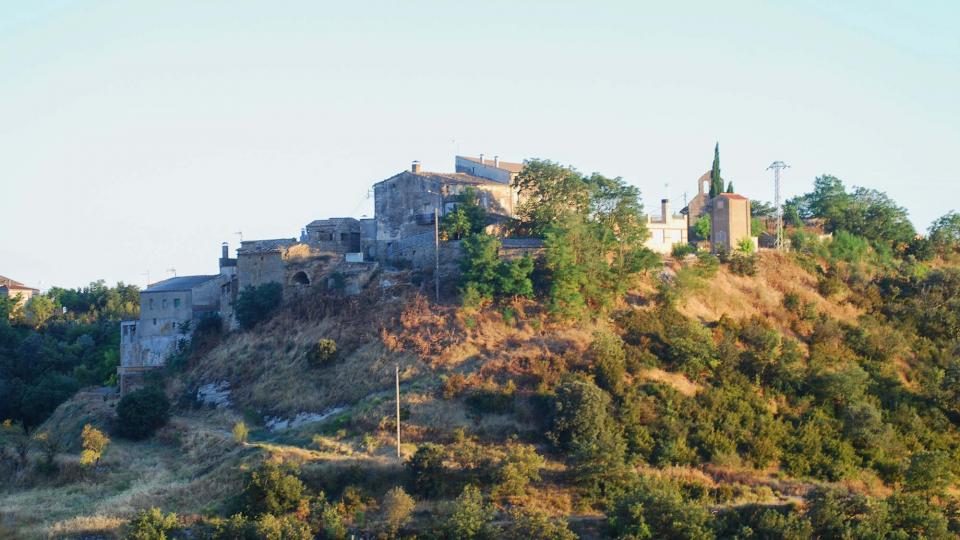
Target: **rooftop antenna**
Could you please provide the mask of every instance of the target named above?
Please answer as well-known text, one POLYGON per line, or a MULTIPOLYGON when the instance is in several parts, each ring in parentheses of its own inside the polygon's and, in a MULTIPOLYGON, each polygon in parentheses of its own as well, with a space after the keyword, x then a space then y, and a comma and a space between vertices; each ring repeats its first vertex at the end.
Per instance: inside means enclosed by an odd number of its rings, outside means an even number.
POLYGON ((243 241, 243 236, 242 231, 238 231, 233 233, 234 234, 239 236, 239 240, 241 244, 243 241))
POLYGON ((778 251, 783 251, 783 211, 781 203, 781 183, 780 176, 781 170, 791 167, 781 161, 774 161, 766 170, 774 170, 775 192, 776 226, 776 239, 775 246, 778 251))
POLYGON ((177 277, 176 270, 175 268, 169 268, 165 271, 172 273, 173 275, 173 277, 177 277))

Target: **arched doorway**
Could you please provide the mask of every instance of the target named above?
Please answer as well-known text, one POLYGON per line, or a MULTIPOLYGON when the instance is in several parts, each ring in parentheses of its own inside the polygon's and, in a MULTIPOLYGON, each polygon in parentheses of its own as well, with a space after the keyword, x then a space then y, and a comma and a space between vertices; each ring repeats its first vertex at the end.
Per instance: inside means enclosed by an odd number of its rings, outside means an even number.
POLYGON ((304 271, 299 271, 292 276, 292 281, 294 284, 306 286, 310 285, 310 281, 309 278, 304 271))

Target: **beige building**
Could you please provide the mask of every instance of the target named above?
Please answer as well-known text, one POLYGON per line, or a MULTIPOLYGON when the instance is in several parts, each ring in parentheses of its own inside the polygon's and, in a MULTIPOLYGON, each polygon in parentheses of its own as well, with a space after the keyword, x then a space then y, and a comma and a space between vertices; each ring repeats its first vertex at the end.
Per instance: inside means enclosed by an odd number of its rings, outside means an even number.
POLYGON ((219 274, 209 275, 179 276, 151 284, 140 292, 140 318, 121 322, 120 364, 118 372, 120 391, 124 393, 134 388, 144 373, 163 366, 171 354, 175 352, 179 341, 190 337, 198 322, 207 317, 221 314, 222 309, 232 304, 236 294, 237 265, 235 259, 229 258, 228 247, 225 243, 222 247, 219 274))
POLYGON ((0 275, 0 294, 12 299, 19 298, 17 307, 22 307, 33 295, 41 293, 38 289, 32 288, 12 279, 0 275))
POLYGON ((723 193, 711 200, 711 245, 714 252, 725 250, 731 252, 738 249, 740 242, 744 239, 748 239, 756 246, 756 239, 752 236, 751 229, 750 200, 745 197, 732 193, 723 193))
POLYGON ((671 213, 668 199, 661 199, 661 214, 659 218, 648 215, 646 225, 649 235, 645 242, 645 246, 652 251, 662 254, 670 254, 675 244, 686 244, 688 240, 688 229, 686 216, 671 213))

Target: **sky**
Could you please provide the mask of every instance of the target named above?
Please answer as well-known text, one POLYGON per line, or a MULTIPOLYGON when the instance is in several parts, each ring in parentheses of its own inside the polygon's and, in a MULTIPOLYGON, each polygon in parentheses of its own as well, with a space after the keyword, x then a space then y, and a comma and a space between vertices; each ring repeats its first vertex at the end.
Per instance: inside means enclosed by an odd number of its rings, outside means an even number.
POLYGON ((370 185, 421 161, 425 170, 453 171, 455 154, 498 156, 508 162, 540 157, 625 180, 641 189, 646 207, 657 214, 660 198, 670 198, 676 209, 696 193, 696 179, 711 166, 715 141, 720 143, 722 176, 751 199, 773 200, 772 161, 781 160, 792 166, 782 174, 785 197, 809 191, 817 174, 834 174, 848 184, 880 189, 906 208, 919 231, 960 204, 960 84, 960 1, 655 2, 613 1, 376 2, 167 0, 163 2, 0 0, 0 274, 40 288, 81 286, 98 279, 140 284, 177 275, 216 273, 220 243, 246 239, 296 237, 307 222, 325 217, 373 215, 370 185))

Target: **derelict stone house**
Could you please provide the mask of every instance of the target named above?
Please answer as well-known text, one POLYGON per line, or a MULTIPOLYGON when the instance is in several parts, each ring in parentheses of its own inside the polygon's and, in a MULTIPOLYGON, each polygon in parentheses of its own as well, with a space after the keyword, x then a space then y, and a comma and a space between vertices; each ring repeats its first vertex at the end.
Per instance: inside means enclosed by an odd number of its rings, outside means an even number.
POLYGON ((344 217, 314 220, 305 227, 300 240, 321 251, 341 254, 362 252, 362 233, 360 220, 353 218, 344 217))
POLYGON ((220 273, 212 275, 179 276, 151 284, 140 292, 140 319, 121 321, 120 365, 118 369, 119 384, 121 393, 129 391, 146 371, 162 366, 170 354, 175 351, 178 341, 189 337, 197 323, 203 318, 220 314, 222 306, 231 304, 236 292, 236 260, 228 258, 228 249, 224 243, 220 260, 220 273))
POLYGON ((513 217, 519 198, 510 182, 523 165, 496 161, 488 162, 481 157, 477 159, 457 156, 457 173, 424 172, 416 161, 410 169, 374 184, 375 212, 375 247, 378 258, 385 260, 406 259, 419 266, 418 261, 425 256, 432 256, 436 215, 441 218, 459 204, 459 196, 469 189, 475 190, 479 197, 479 201, 493 220, 513 217))

